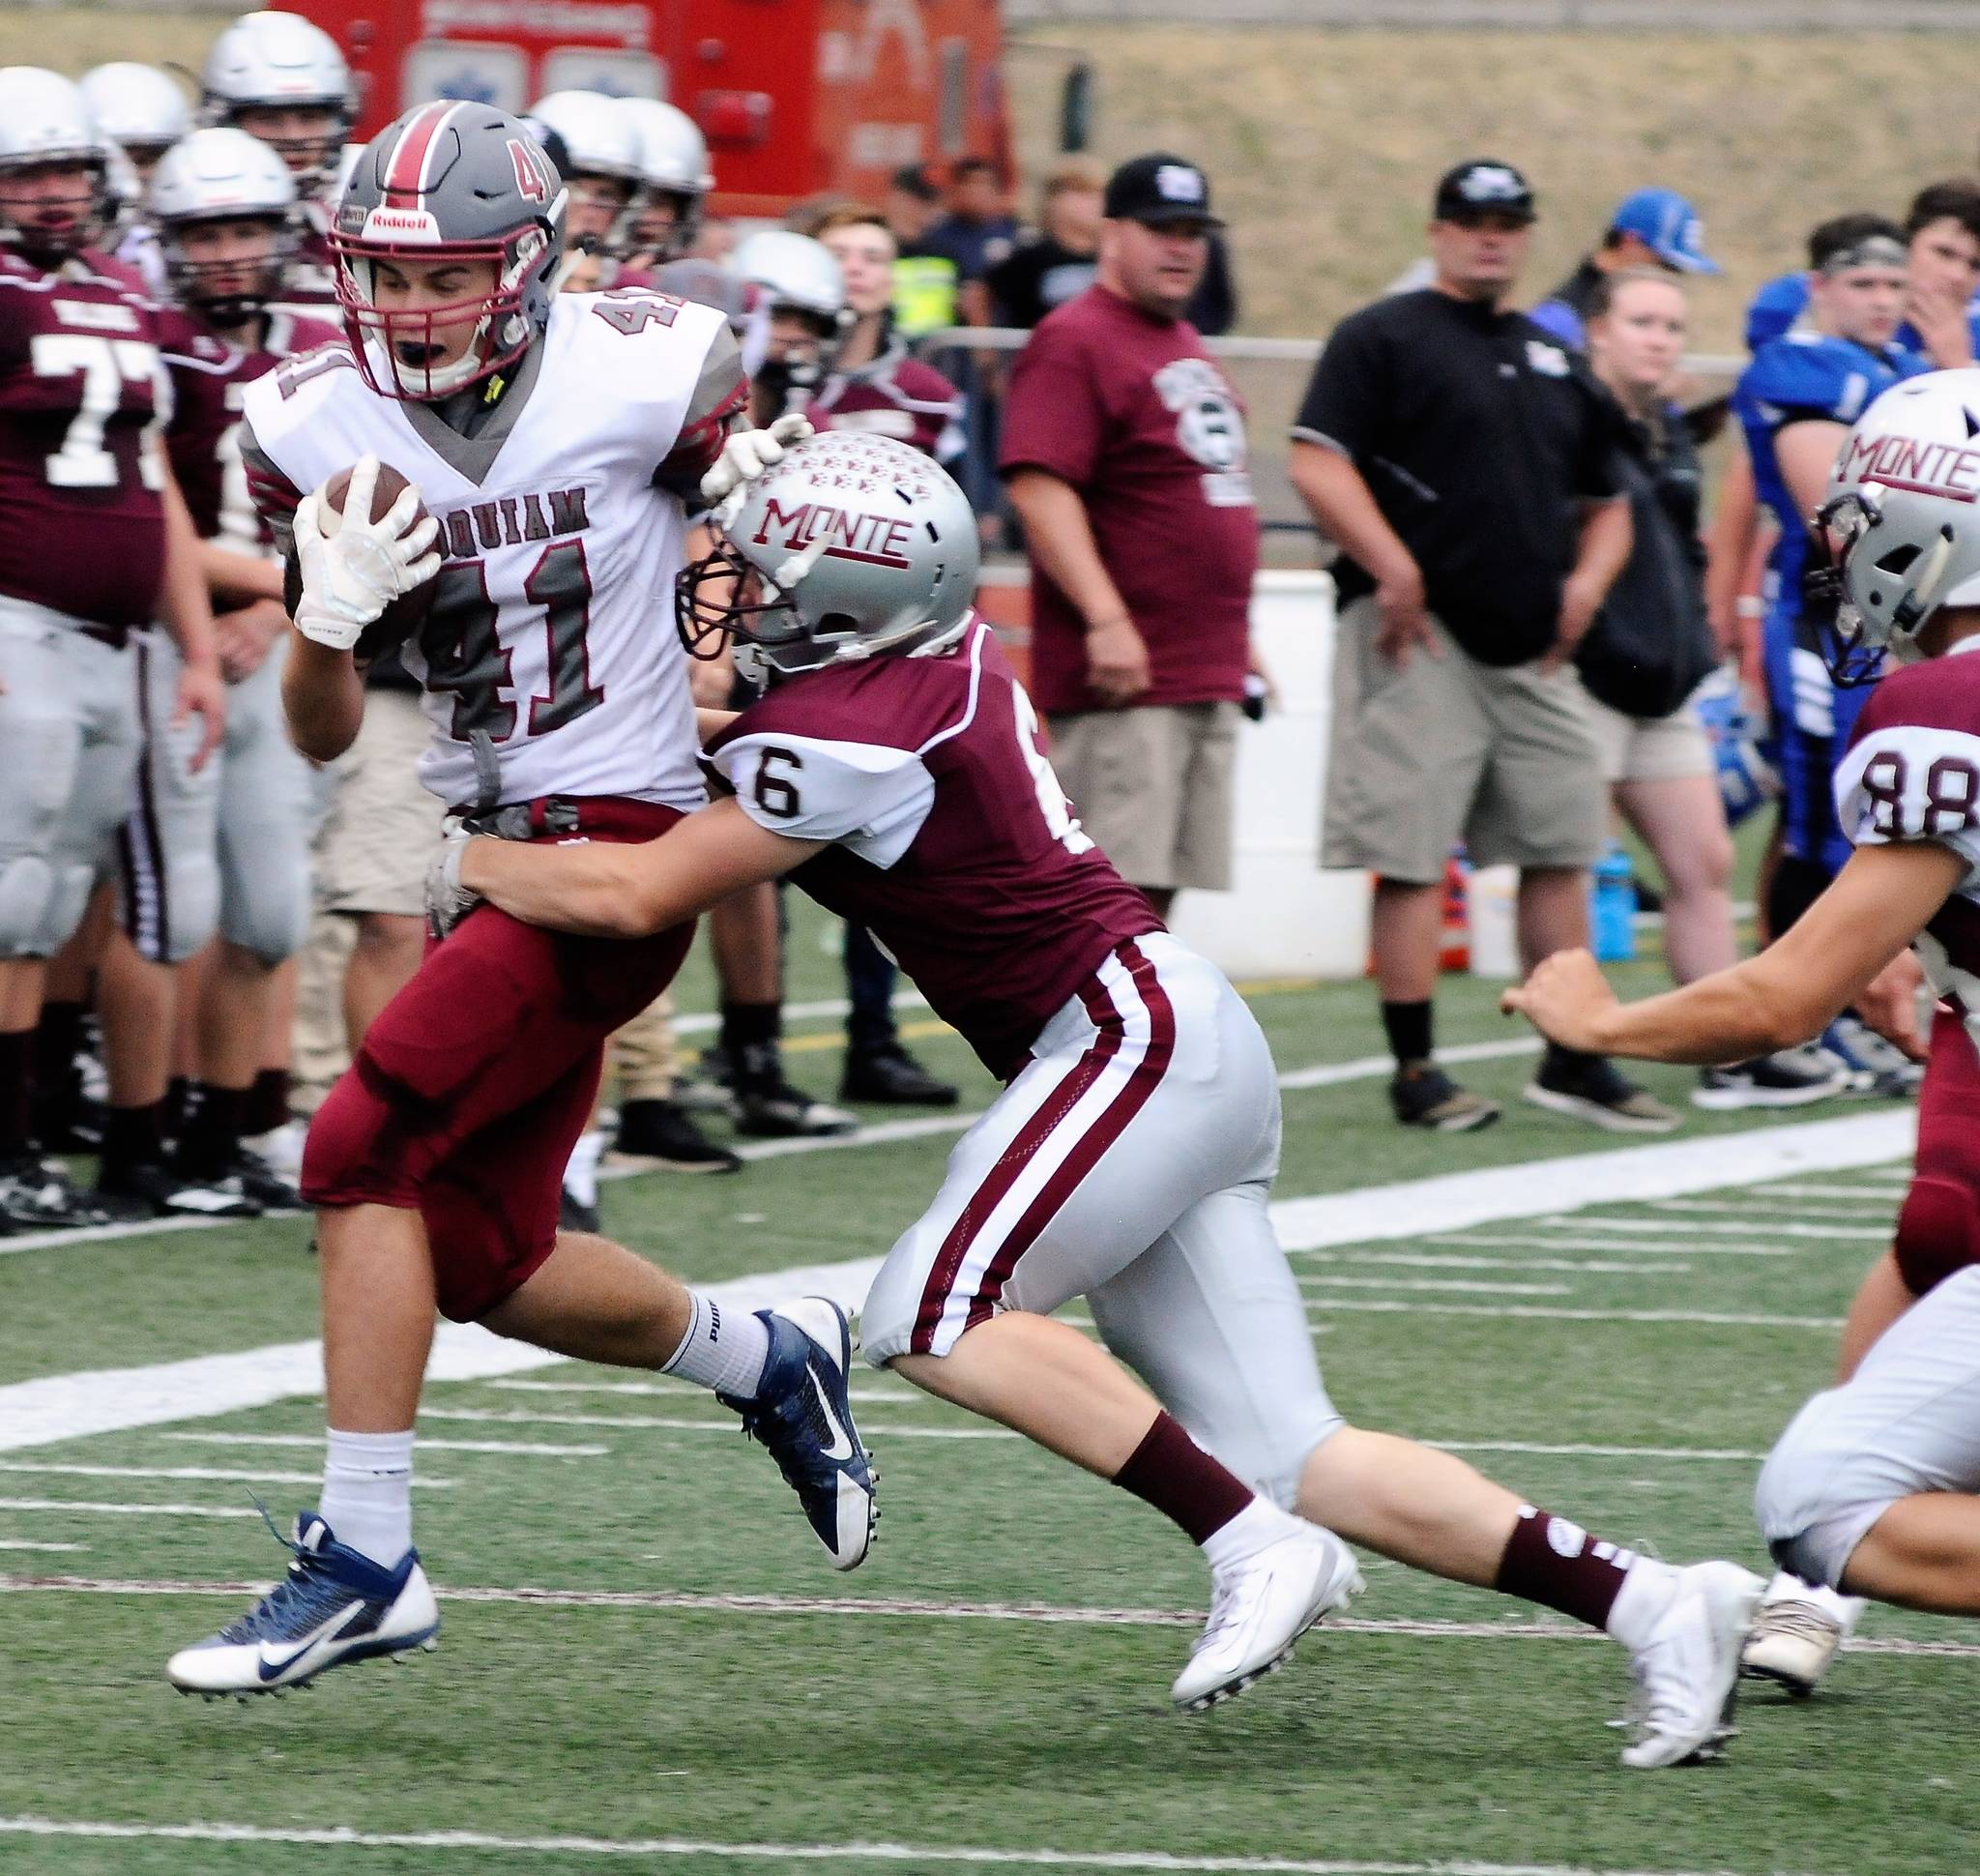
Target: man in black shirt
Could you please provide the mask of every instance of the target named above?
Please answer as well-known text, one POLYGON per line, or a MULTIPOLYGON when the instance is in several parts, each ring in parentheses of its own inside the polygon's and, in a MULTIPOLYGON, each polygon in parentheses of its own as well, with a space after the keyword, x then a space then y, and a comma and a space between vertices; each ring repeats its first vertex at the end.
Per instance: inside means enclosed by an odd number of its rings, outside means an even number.
MULTIPOLYGON (((1342 547, 1323 864, 1376 871, 1372 942, 1396 1075, 1389 1092, 1398 1121, 1446 1131, 1470 1130, 1498 1119, 1498 1106, 1456 1086, 1432 1060, 1432 1012, 1445 865, 1462 836, 1475 865, 1519 865, 1519 937, 1529 970, 1555 950, 1587 943, 1587 872, 1606 835, 1606 796, 1596 745, 1568 664, 1630 551, 1630 524, 1611 460, 1618 419, 1613 404, 1558 341, 1508 306, 1535 215, 1530 188, 1509 164, 1473 161, 1441 179, 1429 233, 1436 277, 1428 289, 1385 297, 1341 323, 1318 364, 1293 434, 1291 473, 1322 530, 1342 547)), ((1526 1094, 1534 1103, 1620 1130, 1668 1131, 1677 1117, 1598 1059, 1551 1049, 1526 1094)))
POLYGON ((1107 171, 1097 159, 1074 153, 1060 160, 1045 177, 1040 204, 1039 232, 989 270, 986 278, 992 301, 994 325, 1030 330, 1048 313, 1086 290, 1094 278, 1107 171))

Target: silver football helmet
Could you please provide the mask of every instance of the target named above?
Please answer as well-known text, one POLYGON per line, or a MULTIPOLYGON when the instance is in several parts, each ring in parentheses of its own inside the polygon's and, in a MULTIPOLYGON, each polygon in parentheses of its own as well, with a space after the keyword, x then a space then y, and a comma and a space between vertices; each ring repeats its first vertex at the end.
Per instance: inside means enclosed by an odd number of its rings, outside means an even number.
POLYGON ((262 10, 242 15, 214 42, 202 73, 202 117, 210 125, 237 124, 243 110, 285 108, 320 109, 330 114, 328 131, 318 136, 269 137, 304 190, 321 188, 334 176, 339 150, 356 118, 355 94, 348 65, 333 38, 298 14, 262 10))
POLYGON ((262 140, 229 126, 194 131, 168 150, 154 174, 148 201, 175 298, 201 308, 222 325, 234 325, 260 311, 278 292, 282 271, 298 243, 295 178, 277 153, 262 140), (239 220, 266 221, 270 226, 267 255, 259 260, 189 260, 183 237, 195 223, 239 220))
POLYGON ((651 98, 620 99, 620 109, 638 138, 642 205, 650 214, 635 219, 634 245, 664 259, 681 254, 692 245, 699 228, 704 196, 714 187, 706 141, 691 118, 674 106, 651 98), (662 207, 671 219, 665 222, 651 211, 662 207))
POLYGON ((932 458, 905 444, 868 433, 826 431, 792 450, 772 470, 742 484, 711 516, 716 544, 708 555, 684 569, 677 582, 677 624, 688 655, 709 660, 733 638, 739 668, 783 677, 882 655, 931 656, 952 648, 969 623, 975 596, 979 551, 975 518, 962 490, 932 458))
POLYGON ((191 111, 181 86, 162 70, 141 63, 120 61, 95 66, 77 83, 100 132, 118 146, 139 166, 155 162, 191 128, 191 111))
POLYGON ((528 116, 561 139, 567 161, 561 165, 566 182, 596 178, 624 189, 626 202, 604 233, 578 239, 574 227, 570 246, 614 255, 624 254, 630 237, 641 187, 641 142, 618 98, 588 90, 570 89, 549 94, 530 107, 528 116))
POLYGON ((114 211, 109 176, 111 147, 96 127, 79 88, 69 78, 39 67, 0 67, 0 172, 58 164, 82 166, 90 178, 79 191, 0 210, 0 242, 39 260, 63 258, 97 240, 114 211))
POLYGON ((822 242, 796 232, 772 228, 750 235, 738 246, 730 263, 732 271, 772 309, 789 308, 813 316, 828 333, 837 328, 846 318, 847 308, 843 273, 837 260, 822 242))
POLYGON ((365 379, 379 394, 404 400, 435 400, 490 376, 534 344, 548 323, 563 242, 566 194, 555 168, 524 123, 490 105, 443 99, 409 110, 365 146, 341 196, 330 240, 337 260, 337 292, 349 337, 365 379), (380 307, 375 273, 379 263, 409 266, 444 261, 493 264, 490 289, 474 299, 416 311, 380 307), (436 363, 449 344, 439 337, 473 320, 474 339, 456 359, 436 363))
POLYGON ((1886 654, 1905 663, 1919 658, 1918 635, 1941 607, 1980 605, 1980 367, 1967 366, 1913 377, 1883 392, 1861 416, 1838 454, 1815 527, 1829 563, 1811 576, 1812 598, 1835 602, 1829 663, 1839 684, 1873 682, 1886 654))

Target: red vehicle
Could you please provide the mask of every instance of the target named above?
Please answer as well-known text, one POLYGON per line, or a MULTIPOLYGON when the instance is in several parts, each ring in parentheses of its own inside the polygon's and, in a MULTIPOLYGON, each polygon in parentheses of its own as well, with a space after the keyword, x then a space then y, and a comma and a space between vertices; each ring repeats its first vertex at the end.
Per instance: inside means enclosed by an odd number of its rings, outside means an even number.
POLYGON ((549 91, 572 87, 662 98, 689 113, 706 133, 717 184, 712 206, 737 216, 774 216, 796 201, 828 191, 876 199, 889 172, 905 164, 988 155, 1010 172, 998 0, 289 0, 341 44, 363 88, 360 134, 366 137, 411 104, 441 97, 477 98, 518 112, 549 91))

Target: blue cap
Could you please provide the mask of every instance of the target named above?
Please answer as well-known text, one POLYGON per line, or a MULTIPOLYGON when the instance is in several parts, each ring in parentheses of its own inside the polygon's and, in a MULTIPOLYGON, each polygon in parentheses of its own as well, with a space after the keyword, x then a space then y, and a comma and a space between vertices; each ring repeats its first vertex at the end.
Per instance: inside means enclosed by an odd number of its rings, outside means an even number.
POLYGON ((1718 275, 1723 269, 1703 251, 1703 224, 1692 203, 1672 190, 1645 188, 1624 198, 1612 219, 1611 229, 1639 237, 1664 265, 1680 272, 1718 275))

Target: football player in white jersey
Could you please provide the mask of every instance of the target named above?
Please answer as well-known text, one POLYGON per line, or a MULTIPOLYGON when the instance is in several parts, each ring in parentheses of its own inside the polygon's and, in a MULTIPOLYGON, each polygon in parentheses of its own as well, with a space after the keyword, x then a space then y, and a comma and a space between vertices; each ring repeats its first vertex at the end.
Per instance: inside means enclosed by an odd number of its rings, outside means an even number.
MULTIPOLYGON (((300 748, 328 761, 354 740, 365 700, 359 660, 398 631, 433 728, 422 778, 445 802, 519 839, 651 837, 704 800, 684 651, 652 615, 681 566, 687 495, 713 502, 782 454, 786 437, 732 427, 744 395, 733 341, 718 315, 648 292, 555 295, 566 204, 556 172, 523 123, 484 104, 439 102, 408 112, 368 145, 344 193, 334 236, 347 341, 288 362, 247 391, 242 449, 257 502, 289 560, 290 642, 283 699, 300 748), (414 481, 373 517, 381 458, 414 481), (340 510, 328 484, 348 470, 340 510)), ((851 1343, 844 1312, 819 1298, 751 1314, 729 1310, 604 1238, 558 1231, 560 1177, 592 1106, 604 1039, 667 986, 692 936, 691 923, 637 943, 560 939, 498 915, 439 945, 371 1027, 309 1130, 302 1185, 319 1218, 329 1445, 322 1502, 297 1518, 290 1576, 236 1623, 171 1659, 169 1678, 186 1692, 250 1693, 297 1684, 341 1662, 406 1652, 433 1640, 439 1613, 410 1538, 412 1431, 437 1310, 571 1356, 677 1373, 715 1391, 775 1457, 836 1568, 863 1560, 874 1515, 872 1468, 854 1429, 845 1381, 851 1343)))
POLYGON ((1883 393, 1844 442, 1818 522, 1840 554, 1831 596, 1840 602, 1830 649, 1838 682, 1863 681, 1879 653, 1887 671, 1862 711, 1834 784, 1839 822, 1855 847, 1842 871, 1796 924, 1755 958, 1663 996, 1618 1005, 1586 951, 1554 955, 1504 1000, 1558 1043, 1654 1060, 1716 1064, 1803 1042, 1852 1002, 1927 1070, 1921 1092, 1917 1161, 1890 1251, 1870 1274, 1846 1325, 1843 1379, 1804 1406, 1762 1467, 1756 1502, 1761 1527, 1783 1572, 1768 1599, 1804 1610, 1755 1665, 1806 1690, 1843 1638, 1831 1605, 1809 1605, 1794 1582, 1936 1612, 1980 1615, 1980 522, 1973 500, 1980 484, 1980 369, 1969 367, 1915 377, 1883 393), (1915 1031, 1919 965, 1938 1001, 1927 1050, 1915 1031))

